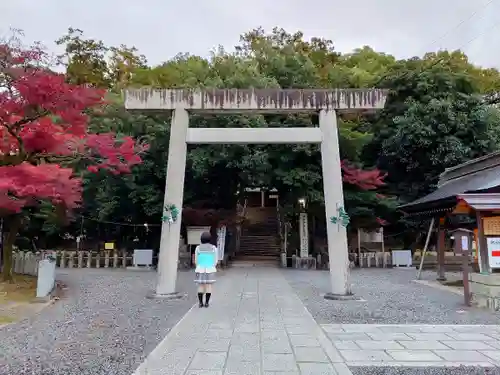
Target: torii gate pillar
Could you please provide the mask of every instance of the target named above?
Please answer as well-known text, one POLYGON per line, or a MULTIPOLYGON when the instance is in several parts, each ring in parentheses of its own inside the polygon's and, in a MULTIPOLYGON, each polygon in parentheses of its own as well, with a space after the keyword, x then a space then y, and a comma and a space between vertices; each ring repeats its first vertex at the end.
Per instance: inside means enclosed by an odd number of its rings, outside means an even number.
MULTIPOLYGON (((175 90, 132 89, 125 91, 125 105, 128 110, 153 111, 173 111, 169 147, 164 206, 174 205, 180 209, 183 203, 183 194, 187 149, 187 144, 282 144, 317 143, 321 146, 328 247, 330 263, 330 289, 324 296, 328 299, 347 299, 352 295, 349 282, 349 268, 346 227, 331 221, 344 205, 340 159, 338 144, 338 133, 336 112, 369 111, 383 108, 387 94, 385 90, 372 89, 366 90, 336 90, 314 89, 308 90, 250 89, 246 90, 228 89, 217 89, 200 91, 179 89, 175 90), (256 113, 319 112, 319 128, 211 128, 197 129, 189 128, 189 113, 256 113)), ((166 298, 178 298, 176 286, 181 220, 162 223, 158 268, 158 278, 155 296, 166 298)))

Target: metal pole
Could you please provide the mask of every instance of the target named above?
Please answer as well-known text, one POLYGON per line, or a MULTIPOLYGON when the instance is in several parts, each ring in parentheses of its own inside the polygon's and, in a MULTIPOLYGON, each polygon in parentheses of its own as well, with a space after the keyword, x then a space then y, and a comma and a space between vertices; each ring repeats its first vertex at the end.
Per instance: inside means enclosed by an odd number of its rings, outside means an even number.
POLYGON ((357 239, 358 249, 357 253, 358 257, 358 267, 361 268, 361 243, 360 230, 358 227, 357 234, 357 239))
MULTIPOLYGON (((466 306, 471 306, 471 297, 469 281, 469 271, 470 253, 468 249, 462 251, 462 259, 463 275, 464 297, 464 302, 466 306)), ((469 242, 470 244, 470 238, 469 240, 468 238, 469 242)))
POLYGON ((423 268, 424 259, 426 254, 430 239, 434 224, 435 220, 434 216, 431 220, 428 231, 425 244, 421 256, 421 260, 418 272, 417 273, 417 280, 419 280, 421 276, 422 266, 423 268))

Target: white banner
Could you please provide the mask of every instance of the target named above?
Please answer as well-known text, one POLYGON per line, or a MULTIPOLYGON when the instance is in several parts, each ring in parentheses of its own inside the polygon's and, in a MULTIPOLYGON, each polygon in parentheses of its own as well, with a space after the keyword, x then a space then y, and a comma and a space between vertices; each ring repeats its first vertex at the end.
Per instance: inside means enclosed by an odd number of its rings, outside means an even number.
POLYGON ((500 268, 500 238, 496 237, 490 237, 488 238, 487 239, 487 245, 489 257, 489 266, 493 269, 500 268))
POLYGON ((218 260, 221 261, 224 259, 224 254, 226 235, 226 226, 221 226, 217 231, 217 242, 218 256, 218 260))
POLYGON ((301 258, 305 258, 309 257, 309 242, 308 221, 308 217, 307 213, 300 213, 299 218, 299 224, 300 246, 300 256, 301 258))

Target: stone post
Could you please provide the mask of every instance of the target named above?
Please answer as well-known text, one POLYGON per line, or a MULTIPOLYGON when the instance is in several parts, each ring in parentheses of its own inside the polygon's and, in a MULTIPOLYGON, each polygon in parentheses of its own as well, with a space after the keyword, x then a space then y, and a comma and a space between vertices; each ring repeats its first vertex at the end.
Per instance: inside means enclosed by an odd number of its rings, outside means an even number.
POLYGON ((330 274, 331 290, 324 296, 328 299, 346 299, 351 293, 349 281, 349 269, 348 248, 346 228, 339 224, 332 223, 330 217, 337 217, 339 207, 344 207, 341 166, 340 162, 337 120, 335 110, 321 110, 319 117, 319 124, 322 134, 321 147, 325 205, 327 229, 327 237, 330 268, 329 272, 330 274))
POLYGON ((164 197, 164 206, 171 205, 175 205, 179 210, 179 216, 176 221, 172 223, 166 222, 162 223, 158 264, 158 277, 155 294, 155 297, 169 298, 178 298, 176 291, 176 284, 179 254, 179 244, 182 212, 185 171, 187 151, 186 139, 189 123, 189 115, 187 111, 183 109, 175 109, 173 112, 171 126, 165 192, 164 197))

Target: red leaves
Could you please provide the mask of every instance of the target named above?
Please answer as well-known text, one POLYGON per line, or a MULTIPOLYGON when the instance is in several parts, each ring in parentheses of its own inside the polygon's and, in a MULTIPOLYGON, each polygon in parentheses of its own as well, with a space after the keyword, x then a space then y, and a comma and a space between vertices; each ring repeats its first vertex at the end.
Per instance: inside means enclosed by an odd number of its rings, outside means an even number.
POLYGON ((49 200, 56 204, 62 204, 67 208, 75 208, 81 196, 81 180, 73 177, 73 171, 56 164, 45 164, 58 160, 76 158, 90 161, 89 170, 107 169, 115 173, 129 173, 131 166, 141 163, 140 153, 146 150, 146 146, 139 146, 131 137, 117 138, 115 134, 91 134, 88 130, 88 109, 98 109, 104 102, 104 91, 93 88, 68 84, 63 75, 55 73, 43 66, 45 55, 43 51, 38 49, 28 50, 7 45, 0 45, 0 161, 4 166, 0 166, 0 208, 18 212, 24 206, 35 204, 42 199, 49 200))
POLYGON ((342 161, 341 166, 343 174, 343 181, 348 184, 356 186, 363 190, 373 190, 385 184, 383 180, 386 175, 377 169, 371 170, 363 170, 356 167, 351 164, 347 161, 342 161))
POLYGON ((18 212, 22 207, 36 204, 41 199, 45 199, 49 200, 55 204, 60 204, 69 209, 76 207, 81 197, 82 190, 81 183, 81 179, 73 177, 73 169, 63 168, 56 164, 31 165, 25 162, 18 165, 0 167, 0 208, 18 212))

